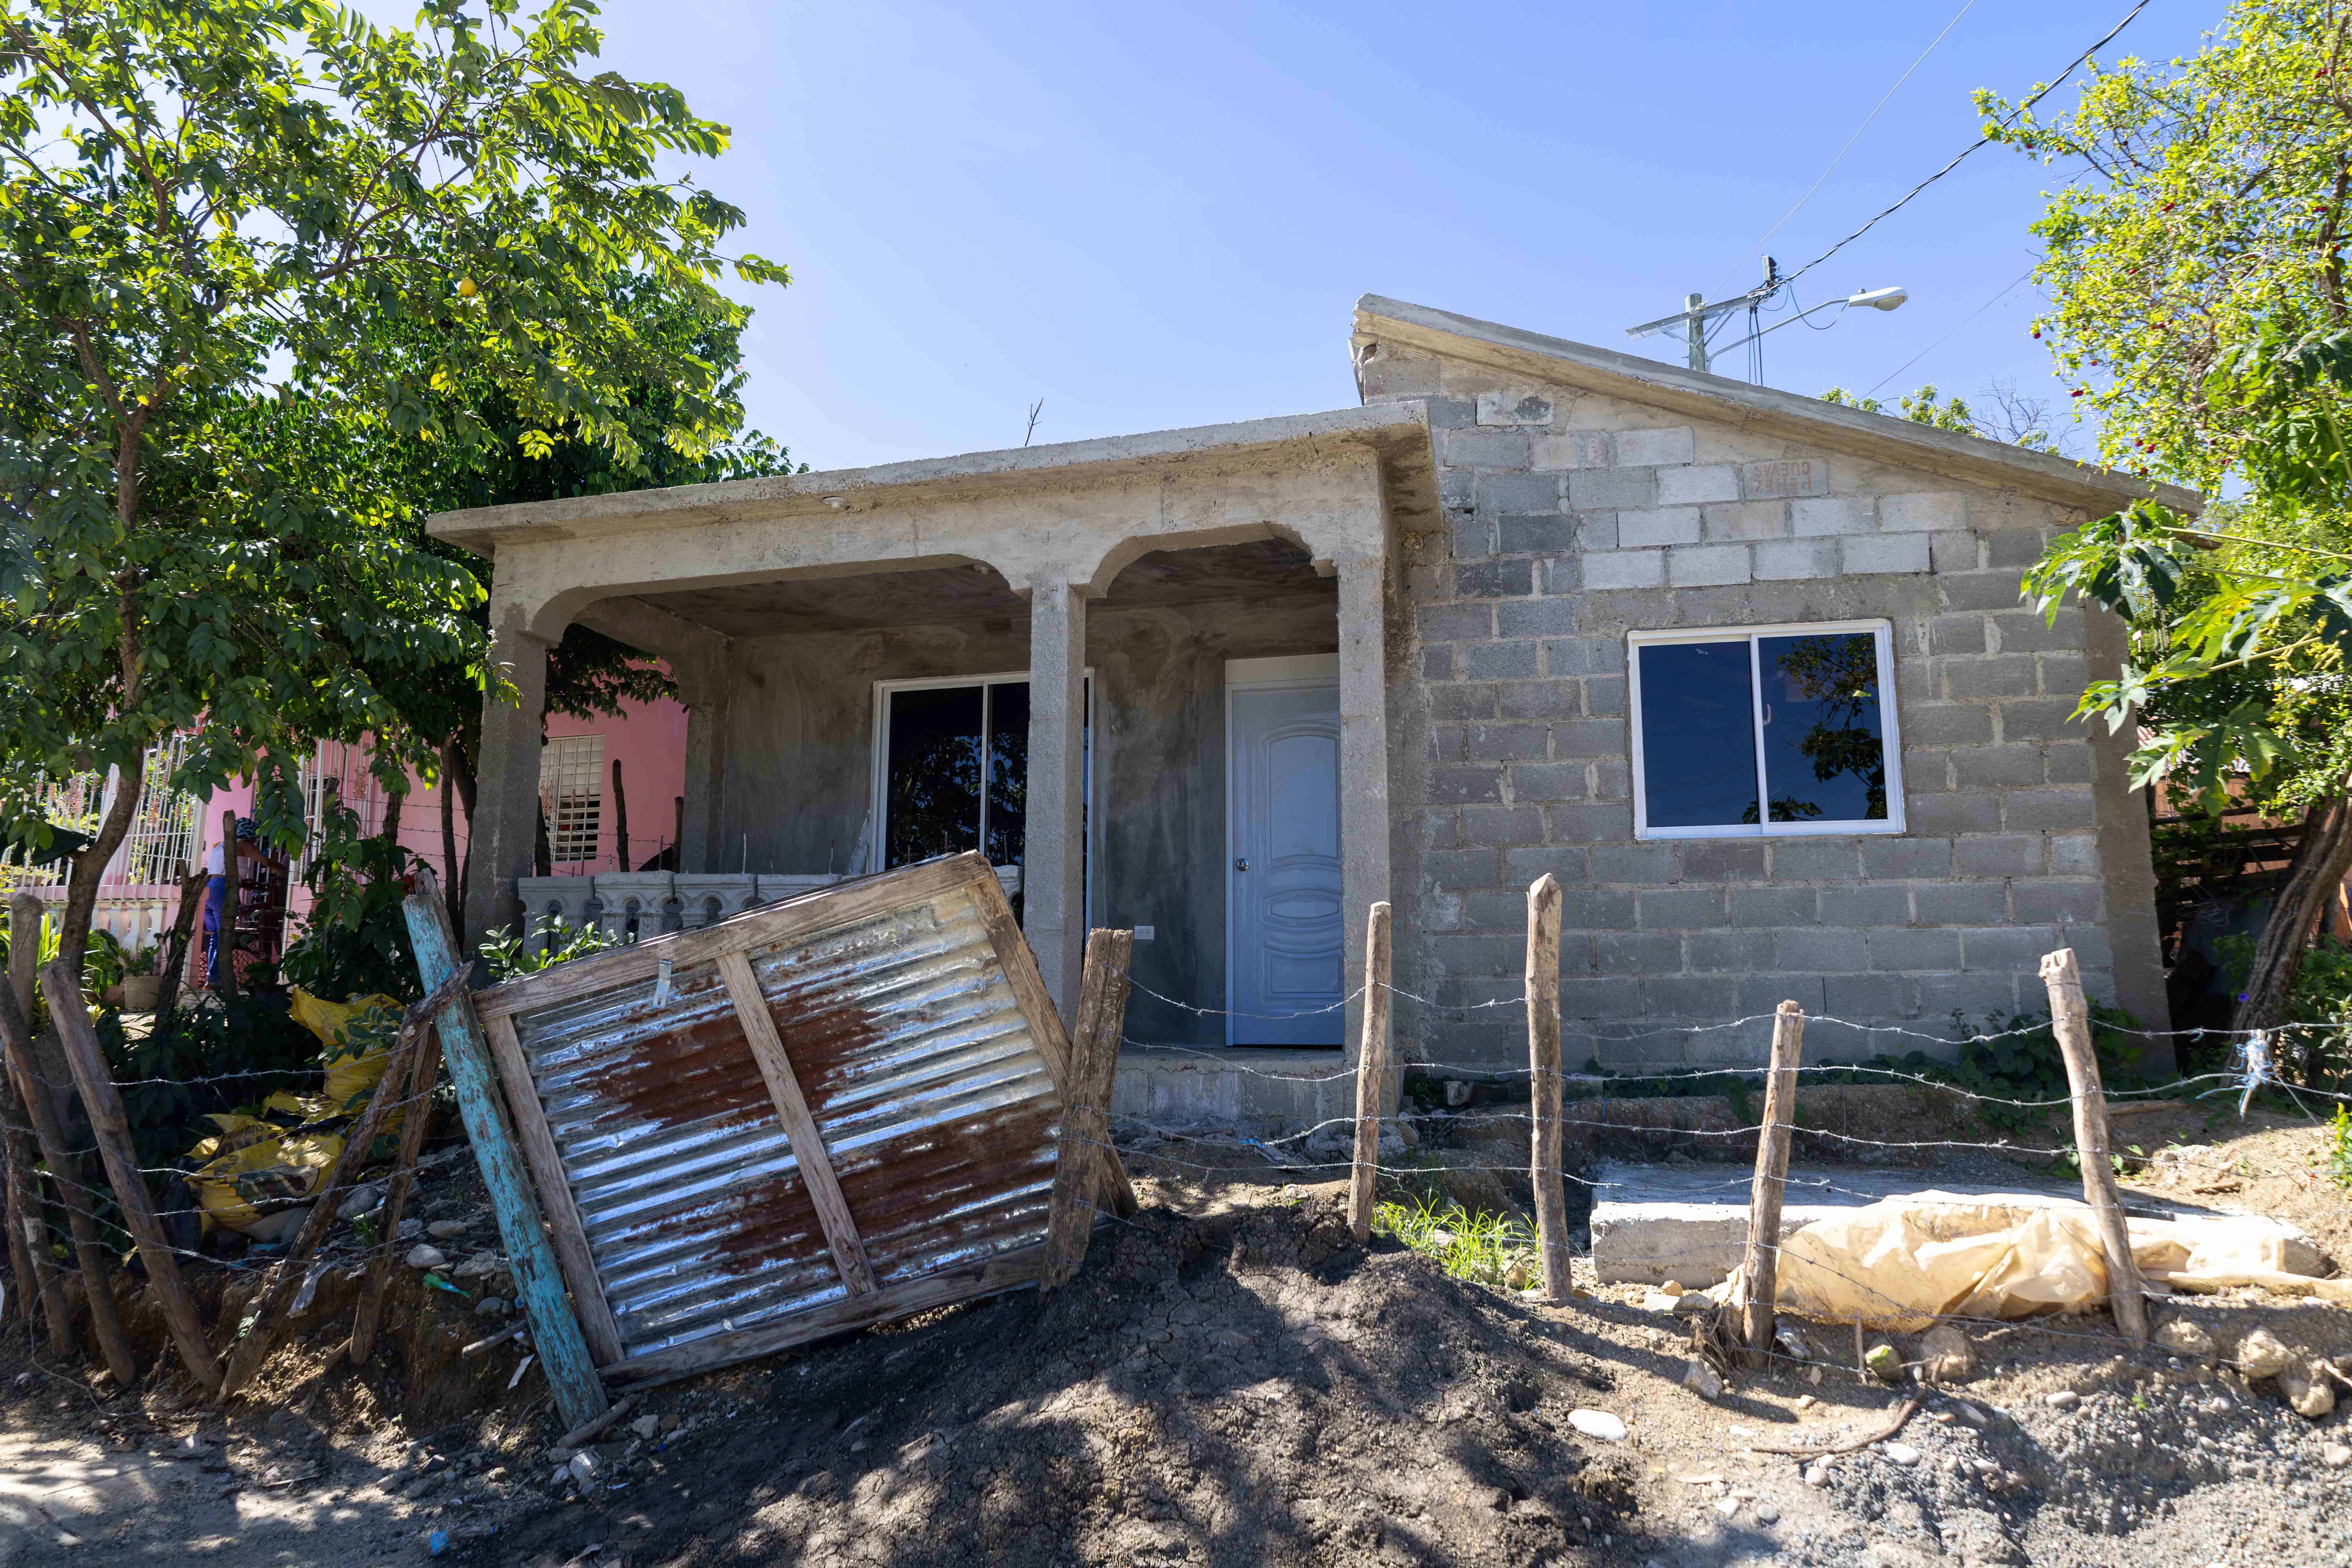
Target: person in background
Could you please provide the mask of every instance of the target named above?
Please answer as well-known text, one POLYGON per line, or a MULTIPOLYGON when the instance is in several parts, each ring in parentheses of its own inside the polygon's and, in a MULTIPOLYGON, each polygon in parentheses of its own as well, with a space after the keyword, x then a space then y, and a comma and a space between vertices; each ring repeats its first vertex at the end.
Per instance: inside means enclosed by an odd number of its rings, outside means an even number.
MULTIPOLYGON (((216 989, 224 982, 226 963, 234 946, 235 911, 228 908, 228 883, 225 846, 216 842, 208 848, 206 865, 208 882, 203 918, 206 983, 216 989)), ((251 817, 238 816, 235 831, 236 849, 241 862, 264 868, 283 868, 284 861, 259 846, 257 825, 251 817)), ((241 880, 251 878, 249 870, 241 880)))

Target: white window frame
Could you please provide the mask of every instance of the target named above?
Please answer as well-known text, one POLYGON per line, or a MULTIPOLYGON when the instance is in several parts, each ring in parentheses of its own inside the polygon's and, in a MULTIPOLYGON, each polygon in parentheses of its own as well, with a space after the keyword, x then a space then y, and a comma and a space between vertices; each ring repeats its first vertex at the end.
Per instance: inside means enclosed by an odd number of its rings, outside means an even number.
MULTIPOLYGON (((1022 683, 1034 686, 1030 671, 1020 670, 944 677, 878 680, 874 683, 871 717, 872 733, 868 819, 872 826, 869 869, 879 869, 887 854, 887 784, 888 697, 898 691, 1022 683)), ((1083 725, 1082 788, 1087 826, 1088 876, 1086 895, 1090 910, 1092 904, 1092 868, 1099 866, 1100 818, 1094 803, 1095 749, 1099 729, 1096 722, 1095 670, 1090 665, 1082 670, 1086 705, 1083 725)), ((987 777, 984 771, 981 793, 982 805, 980 842, 985 849, 987 777)), ((988 763, 983 742, 983 768, 988 763)))
POLYGON ((1628 634, 1630 756, 1636 839, 1668 839, 1903 834, 1906 830, 1891 620, 1866 619, 1712 628, 1636 631, 1628 634), (1763 701, 1758 639, 1795 635, 1841 635, 1871 633, 1876 649, 1882 734, 1887 771, 1887 817, 1881 821, 1805 822, 1653 828, 1648 823, 1643 726, 1640 648, 1650 646, 1747 642, 1750 647, 1752 724, 1760 816, 1769 817, 1769 793, 1763 737, 1763 701))

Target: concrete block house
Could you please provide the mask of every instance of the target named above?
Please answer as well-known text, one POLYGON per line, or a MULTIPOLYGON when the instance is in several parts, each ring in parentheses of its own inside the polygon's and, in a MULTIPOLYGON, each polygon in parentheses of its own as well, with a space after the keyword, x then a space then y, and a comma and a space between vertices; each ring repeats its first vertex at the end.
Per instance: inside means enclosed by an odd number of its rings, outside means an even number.
MULTIPOLYGON (((1145 1114, 1316 1116, 1337 1105, 1369 905, 1392 903, 1400 1057, 1507 1067, 1524 1058, 1520 995, 1526 885, 1549 871, 1567 888, 1561 983, 1570 1060, 1654 1068, 1759 1063, 1773 1005, 1793 996, 1816 1016, 1948 1037, 1952 1018, 2039 1008, 2038 955, 2072 944, 2093 993, 2164 1026, 2146 804, 2125 785, 2127 742, 2068 721, 2084 682, 2116 667, 2122 626, 2069 607, 2051 626, 2019 603, 2018 579, 2052 533, 2151 492, 2147 482, 2016 447, 1370 296, 1354 313, 1358 408, 833 472, 446 514, 433 532, 495 558, 493 631, 524 703, 488 710, 469 881, 475 931, 579 898, 531 877, 546 648, 579 621, 668 660, 687 709, 683 853, 670 883, 627 889, 660 924, 690 924, 751 900, 950 851, 983 847, 1003 870, 1051 989, 1069 1006, 1088 924, 1138 928, 1120 1109, 1145 1114)), ((1812 1060, 1930 1043, 1822 1024, 1807 1035, 1812 1060)))

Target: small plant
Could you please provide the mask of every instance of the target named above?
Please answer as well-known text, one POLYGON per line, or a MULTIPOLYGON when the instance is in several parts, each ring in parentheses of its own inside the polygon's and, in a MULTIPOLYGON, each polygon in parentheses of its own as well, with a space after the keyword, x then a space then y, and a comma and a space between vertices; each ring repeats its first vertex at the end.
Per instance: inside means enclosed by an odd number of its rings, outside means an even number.
POLYGON ((2328 1139, 2326 1156, 2326 1174, 2340 1186, 2352 1190, 2352 1111, 2339 1102, 2328 1139))
POLYGON ((125 977, 152 975, 157 972, 158 950, 154 945, 149 945, 125 953, 122 965, 122 973, 125 977))
POLYGON ((509 927, 494 928, 485 933, 479 950, 493 983, 531 973, 621 945, 594 923, 573 926, 557 915, 541 926, 535 941, 526 939, 509 927))
POLYGON ((1457 1203, 1441 1204, 1424 1197, 1409 1202, 1384 1202, 1376 1208, 1372 1228, 1437 1261, 1449 1276, 1497 1288, 1511 1288, 1515 1269, 1523 1277, 1535 1266, 1537 1237, 1521 1220, 1486 1213, 1472 1213, 1457 1203))

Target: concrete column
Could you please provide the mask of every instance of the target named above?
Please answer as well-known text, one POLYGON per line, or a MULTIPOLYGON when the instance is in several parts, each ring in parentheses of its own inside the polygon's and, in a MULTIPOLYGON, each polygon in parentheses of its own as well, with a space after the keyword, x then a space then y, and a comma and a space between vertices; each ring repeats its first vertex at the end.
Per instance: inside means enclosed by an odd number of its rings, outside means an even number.
POLYGON ((1081 590, 1065 582, 1048 581, 1037 584, 1031 593, 1031 708, 1024 880, 1024 929, 1049 992, 1067 1022, 1076 1002, 1085 939, 1083 743, 1086 607, 1081 590))
POLYGON ((522 912, 517 879, 533 874, 549 643, 512 624, 495 631, 491 657, 520 695, 518 706, 495 699, 485 700, 476 800, 469 847, 465 938, 470 949, 489 928, 519 925, 522 912))
POLYGON ((723 822, 725 763, 730 716, 728 658, 723 651, 690 662, 673 662, 680 700, 688 710, 683 775, 684 816, 678 870, 696 873, 735 869, 740 858, 731 861, 723 855, 719 840, 723 822))
MULTIPOLYGON (((1391 899, 1391 830, 1385 662, 1385 558, 1379 555, 1337 558, 1340 738, 1340 816, 1345 950, 1349 989, 1361 984, 1370 904, 1391 899)), ((1360 1045, 1363 1004, 1360 996, 1349 1005, 1346 1048, 1351 1062, 1360 1045)))

